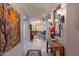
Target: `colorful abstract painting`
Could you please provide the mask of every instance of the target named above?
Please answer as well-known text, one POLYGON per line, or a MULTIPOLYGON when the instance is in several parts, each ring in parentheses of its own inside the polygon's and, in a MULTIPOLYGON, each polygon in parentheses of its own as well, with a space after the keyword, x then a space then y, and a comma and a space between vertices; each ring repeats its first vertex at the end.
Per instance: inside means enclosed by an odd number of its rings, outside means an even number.
POLYGON ((20 41, 20 14, 15 10, 14 9, 10 4, 6 3, 0 3, 0 53, 4 53, 8 51, 18 44, 20 41))

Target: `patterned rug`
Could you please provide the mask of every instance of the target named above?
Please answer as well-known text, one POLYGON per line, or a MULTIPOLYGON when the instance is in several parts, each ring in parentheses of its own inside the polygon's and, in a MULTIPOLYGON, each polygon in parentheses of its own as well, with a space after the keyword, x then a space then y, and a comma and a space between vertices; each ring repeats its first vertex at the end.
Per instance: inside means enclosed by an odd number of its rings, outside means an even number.
POLYGON ((41 54, 41 50, 28 50, 26 54, 26 56, 43 56, 41 54))

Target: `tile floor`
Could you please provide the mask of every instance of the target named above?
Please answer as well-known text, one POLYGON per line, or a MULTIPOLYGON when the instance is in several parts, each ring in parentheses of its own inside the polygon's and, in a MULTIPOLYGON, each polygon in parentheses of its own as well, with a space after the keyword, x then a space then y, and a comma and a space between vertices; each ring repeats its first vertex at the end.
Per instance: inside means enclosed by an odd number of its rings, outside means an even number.
POLYGON ((46 40, 42 38, 44 37, 42 37, 38 36, 40 35, 35 35, 32 43, 31 41, 27 42, 26 43, 26 48, 24 52, 24 55, 22 56, 25 56, 27 52, 27 50, 31 50, 29 49, 34 50, 41 50, 42 56, 51 56, 50 50, 48 54, 46 51, 46 40))

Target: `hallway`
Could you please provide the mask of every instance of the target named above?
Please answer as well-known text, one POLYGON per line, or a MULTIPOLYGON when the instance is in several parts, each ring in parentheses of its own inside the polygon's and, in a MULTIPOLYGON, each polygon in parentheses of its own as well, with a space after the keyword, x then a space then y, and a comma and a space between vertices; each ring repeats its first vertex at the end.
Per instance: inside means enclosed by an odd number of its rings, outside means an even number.
POLYGON ((47 54, 46 47, 46 39, 42 39, 44 38, 38 34, 36 35, 34 35, 34 37, 33 41, 30 41, 26 42, 26 46, 25 53, 22 55, 26 55, 27 51, 30 50, 41 50, 42 57, 43 56, 51 56, 51 54, 50 49, 48 53, 47 54))
POLYGON ((72 55, 78 56, 79 54, 79 46, 78 48, 79 42, 79 4, 71 3, 72 4, 60 3, 29 3, 30 4, 26 3, 0 3, 0 56, 29 56, 33 55, 40 56, 74 56, 72 55), (50 50, 48 49, 50 48, 50 50), (47 52, 48 50, 48 54, 47 52), (49 46, 50 44, 50 47, 49 46))

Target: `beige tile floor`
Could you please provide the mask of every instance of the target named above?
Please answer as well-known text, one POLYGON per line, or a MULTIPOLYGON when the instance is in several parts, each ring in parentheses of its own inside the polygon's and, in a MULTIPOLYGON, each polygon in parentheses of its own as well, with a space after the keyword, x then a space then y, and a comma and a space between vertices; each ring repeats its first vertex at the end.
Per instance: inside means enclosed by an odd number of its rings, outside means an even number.
POLYGON ((23 56, 25 56, 27 52, 27 50, 41 50, 42 56, 51 56, 50 50, 48 54, 46 51, 46 40, 39 36, 40 35, 35 35, 32 43, 31 41, 27 42, 26 41, 26 46, 23 56))

